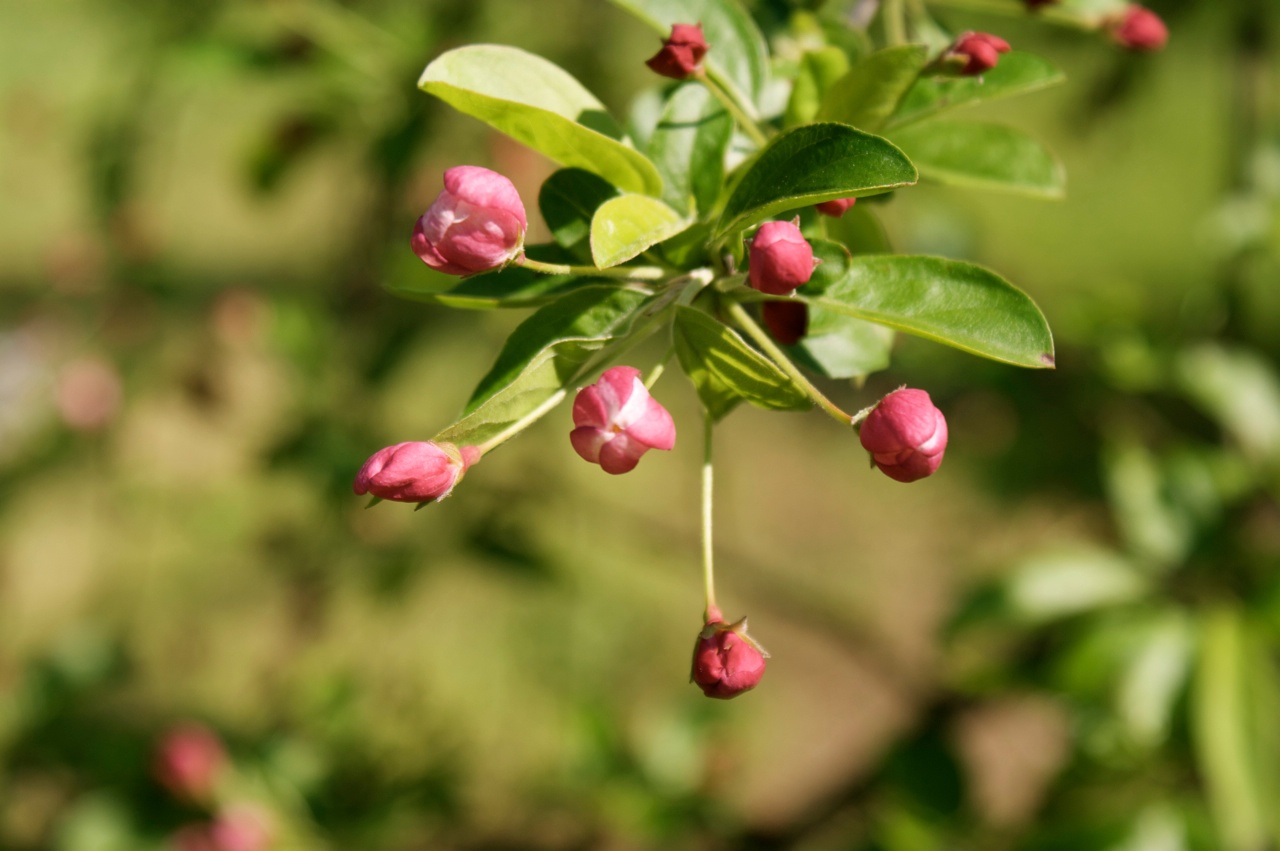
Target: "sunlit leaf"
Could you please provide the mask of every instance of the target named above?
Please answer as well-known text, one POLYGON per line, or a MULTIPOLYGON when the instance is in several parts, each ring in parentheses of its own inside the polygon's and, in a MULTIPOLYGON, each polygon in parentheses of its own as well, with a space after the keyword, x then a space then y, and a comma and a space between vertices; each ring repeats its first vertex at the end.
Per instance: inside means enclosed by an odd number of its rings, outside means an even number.
POLYGON ((596 211, 592 219, 590 237, 592 256, 597 267, 606 268, 614 266, 633 258, 650 247, 679 233, 689 227, 691 221, 655 198, 626 194, 606 201, 596 211))
POLYGON ((956 186, 1004 191, 1059 199, 1065 192, 1065 171, 1061 163, 1044 145, 1017 129, 990 123, 933 121, 893 132, 891 136, 917 167, 922 178, 956 186))
POLYGON ((997 66, 978 77, 920 77, 907 93, 887 126, 893 128, 912 123, 948 110, 1038 90, 1061 82, 1066 78, 1059 70, 1038 56, 1018 51, 1013 51, 1001 56, 997 66))
POLYGON ((881 128, 915 81, 928 59, 928 49, 923 45, 908 44, 884 48, 862 59, 827 91, 816 114, 816 120, 842 122, 874 133, 881 128))
POLYGON ((648 153, 664 180, 663 200, 676 210, 689 211, 691 197, 698 213, 705 214, 713 208, 724 186, 724 163, 726 151, 733 133, 733 121, 723 106, 702 85, 688 84, 679 87, 671 94, 649 139, 648 153))

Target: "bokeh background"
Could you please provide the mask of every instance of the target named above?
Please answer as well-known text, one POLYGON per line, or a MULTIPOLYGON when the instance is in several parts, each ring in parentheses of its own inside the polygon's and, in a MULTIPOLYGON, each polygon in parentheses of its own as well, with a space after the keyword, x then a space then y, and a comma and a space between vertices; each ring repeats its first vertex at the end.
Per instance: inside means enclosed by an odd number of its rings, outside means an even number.
MULTIPOLYGON (((173 848, 175 831, 216 816, 213 803, 175 798, 154 776, 157 744, 177 725, 200 724, 222 743, 219 801, 252 808, 282 849, 1066 849, 1263 851, 1279 842, 1280 452, 1280 9, 1270 0, 1152 1, 1173 32, 1166 51, 1125 55, 1098 37, 1027 20, 939 9, 948 25, 991 30, 1063 67, 1066 85, 975 111, 1028 129, 1060 153, 1069 173, 1069 199, 1059 203, 920 185, 879 208, 897 248, 974 260, 1000 271, 1039 301, 1057 334, 1058 370, 1032 374, 903 338, 890 371, 830 392, 856 410, 902 382, 930 390, 952 425, 947 462, 935 478, 906 487, 871 471, 856 441, 821 416, 739 410, 719 429, 717 535, 721 605, 750 623, 774 657, 759 689, 731 703, 707 701, 686 679, 699 621, 697 399, 674 371, 654 389, 683 428, 678 446, 617 479, 581 462, 568 446, 568 410, 558 411, 476 467, 451 499, 418 512, 393 504, 366 511, 349 484, 362 459, 382 444, 428 437, 453 420, 520 312, 460 312, 396 299, 383 289, 423 274, 407 235, 451 164, 487 165, 513 177, 529 205, 552 165, 414 89, 421 67, 445 48, 479 40, 517 45, 561 63, 618 113, 652 80, 642 63, 658 45, 653 33, 604 0, 14 0, 0 15, 0 849, 112 851, 173 848)), ((757 0, 752 10, 781 45, 801 2, 757 0)))

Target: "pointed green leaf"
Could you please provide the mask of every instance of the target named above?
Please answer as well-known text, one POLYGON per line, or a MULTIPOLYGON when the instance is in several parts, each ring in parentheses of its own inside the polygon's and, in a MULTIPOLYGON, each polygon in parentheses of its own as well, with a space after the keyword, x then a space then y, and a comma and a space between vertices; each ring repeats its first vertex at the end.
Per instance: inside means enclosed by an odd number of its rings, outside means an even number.
MULTIPOLYGON (((459 309, 530 308, 549 303, 575 289, 600 284, 601 280, 567 275, 551 275, 536 273, 519 265, 512 265, 498 271, 462 278, 438 272, 421 264, 411 276, 386 282, 384 286, 389 293, 409 300, 437 304, 459 309)), ((569 263, 574 259, 556 244, 526 245, 526 255, 533 259, 550 263, 569 263)))
POLYGON ((784 114, 784 127, 792 127, 813 121, 824 98, 834 84, 849 72, 849 59, 844 50, 834 46, 826 46, 819 49, 806 52, 803 57, 784 114))
POLYGON ((565 166, 577 166, 597 174, 623 189, 657 196, 662 190, 662 181, 654 166, 641 154, 620 140, 621 131, 600 102, 573 77, 551 62, 516 48, 498 45, 471 45, 446 52, 429 64, 419 80, 419 87, 565 166))
POLYGON ((680 364, 693 383, 701 400, 713 419, 719 420, 743 400, 768 410, 806 410, 812 404, 806 395, 773 363, 750 347, 735 331, 699 310, 678 306, 673 331, 675 348, 680 364))
POLYGON ((915 82, 928 59, 928 49, 923 45, 908 44, 885 48, 866 57, 859 62, 827 92, 816 115, 816 120, 841 122, 872 132, 878 131, 898 107, 899 103, 915 82))
POLYGON ((692 222, 659 200, 641 195, 622 195, 606 202, 598 208, 592 220, 590 236, 592 255, 598 268, 608 268, 630 260, 650 247, 687 229, 692 222))
MULTIPOLYGON (((861 377, 889 366, 894 332, 889 328, 819 307, 809 305, 807 333, 791 350, 799 362, 830 378, 840 379, 861 377)), ((848 252, 843 245, 825 240, 812 240, 815 257, 822 261, 809 281, 797 292, 821 292, 847 269, 848 252)), ((859 208, 853 207, 840 221, 840 225, 853 224, 844 220, 856 218, 862 224, 875 221, 868 215, 858 216, 859 208)))
POLYGON ((937 77, 922 77, 909 90, 887 126, 893 128, 919 121, 947 110, 1034 91, 1060 83, 1066 78, 1057 68, 1039 57, 1028 53, 1014 51, 1001 56, 997 66, 978 77, 949 78, 937 77))
POLYGON ((841 124, 819 123, 802 126, 780 134, 750 163, 732 193, 721 216, 716 235, 717 239, 770 217, 800 207, 838 198, 872 195, 914 183, 917 177, 916 170, 903 152, 886 140, 841 124))
POLYGON ((676 210, 691 211, 690 198, 694 201, 694 209, 703 214, 709 212, 717 201, 724 184, 724 160, 733 132, 733 120, 725 109, 703 85, 687 84, 675 89, 665 104, 662 114, 649 139, 648 153, 664 180, 663 200, 676 210))
POLYGON ((893 133, 892 138, 913 161, 923 178, 957 186, 998 190, 1051 198, 1061 198, 1065 192, 1065 171, 1056 157, 1039 142, 1014 128, 989 123, 932 121, 926 124, 906 128, 893 133))
POLYGON ((1004 591, 1008 612, 1020 621, 1033 623, 1047 621, 1133 600, 1149 592, 1150 580, 1136 566, 1120 556, 1107 550, 1078 547, 1073 549, 1040 553, 1024 560, 1006 579, 1004 591))
POLYGON ((548 402, 576 382, 593 357, 611 343, 628 333, 654 298, 648 291, 614 286, 591 287, 576 291, 538 310, 518 326, 507 341, 489 373, 479 382, 460 420, 437 435, 436 439, 461 444, 476 444, 489 439, 548 402))
POLYGON ((543 184, 540 190, 538 200, 539 209, 556 242, 567 249, 575 248, 588 240, 591 222, 596 210, 606 201, 619 195, 618 189, 593 173, 577 168, 569 168, 556 171, 543 184))
POLYGON ((969 263, 924 256, 868 255, 843 260, 843 268, 819 293, 796 293, 807 303, 934 340, 980 356, 1020 366, 1040 368, 1053 367, 1053 338, 1043 314, 1027 295, 991 271, 969 263))

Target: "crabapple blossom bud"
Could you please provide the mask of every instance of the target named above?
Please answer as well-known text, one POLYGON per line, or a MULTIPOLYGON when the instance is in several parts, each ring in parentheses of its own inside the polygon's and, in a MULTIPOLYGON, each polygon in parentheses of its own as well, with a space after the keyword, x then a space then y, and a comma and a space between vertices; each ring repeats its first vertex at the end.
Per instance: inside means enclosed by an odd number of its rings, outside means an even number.
POLYGON ((758 291, 775 295, 785 295, 807 282, 819 261, 815 260, 812 248, 800 231, 797 218, 792 221, 776 221, 763 223, 757 231, 750 245, 748 274, 750 285, 758 291))
POLYGON ((439 271, 454 275, 469 275, 499 268, 521 257, 527 224, 525 209, 517 191, 511 181, 496 172, 476 166, 456 166, 444 172, 444 189, 416 223, 411 242, 413 250, 426 264, 439 271))
POLYGON ((708 609, 706 622, 695 643, 690 681, 697 684, 706 696, 719 699, 730 699, 755 687, 763 676, 769 654, 748 635, 746 617, 732 624, 726 624, 719 610, 713 606, 708 609))
POLYGON ((943 415, 932 403, 928 393, 922 390, 902 388, 885 396, 861 424, 859 435, 862 446, 870 453, 876 466, 889 477, 901 482, 911 482, 933 474, 942 461, 948 438, 947 424, 943 415))
POLYGON ((709 48, 700 24, 673 24, 671 35, 665 40, 660 51, 645 62, 649 68, 660 75, 674 79, 683 80, 695 72, 709 48))
POLYGON ((643 454, 650 449, 670 450, 674 447, 676 435, 675 425, 669 412, 652 397, 640 378, 639 370, 628 366, 617 366, 605 371, 597 382, 579 391, 573 404, 573 418, 576 428, 569 433, 572 446, 583 459, 600 465, 608 474, 621 474, 634 469, 643 454))
POLYGON ((848 198, 835 199, 814 205, 818 212, 829 217, 841 218, 847 210, 855 204, 857 199, 852 197, 848 198))
POLYGON ((266 816, 256 808, 248 806, 235 806, 218 815, 212 822, 186 825, 173 835, 169 843, 178 851, 263 851, 270 846, 271 832, 266 816))
POLYGON ((979 75, 996 66, 1000 54, 1009 52, 1010 46, 1005 40, 987 33, 969 31, 961 34, 944 55, 944 59, 958 63, 964 62, 957 69, 958 74, 970 76, 979 75))
POLYGON ((226 753, 220 740, 211 730, 199 724, 185 724, 168 731, 159 742, 153 758, 152 768, 155 778, 174 796, 188 800, 202 800, 208 797, 226 763, 226 753))
POLYGON ((793 345, 803 338, 807 330, 808 316, 807 306, 803 301, 793 300, 789 301, 765 301, 761 306, 761 318, 777 341, 785 345, 793 345))
POLYGON ((1161 50, 1167 42, 1168 30, 1161 18, 1155 13, 1137 4, 1131 4, 1123 12, 1112 19, 1108 26, 1111 36, 1116 43, 1129 50, 1149 52, 1161 50))
POLYGON ((371 494, 385 500, 420 503, 441 500, 448 496, 468 468, 480 458, 480 450, 473 446, 457 447, 450 443, 422 442, 417 441, 398 443, 379 450, 367 459, 356 475, 353 488, 357 495, 371 494))

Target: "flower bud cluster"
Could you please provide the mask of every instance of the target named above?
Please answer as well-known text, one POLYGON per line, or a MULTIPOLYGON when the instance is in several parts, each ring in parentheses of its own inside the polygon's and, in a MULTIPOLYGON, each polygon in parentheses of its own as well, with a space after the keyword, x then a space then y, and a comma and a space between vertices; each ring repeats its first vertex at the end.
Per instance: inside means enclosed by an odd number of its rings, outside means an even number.
POLYGON ((227 781, 233 768, 221 740, 209 728, 196 724, 183 724, 167 732, 157 743, 152 762, 152 772, 158 782, 175 798, 187 805, 194 805, 214 815, 210 820, 189 823, 173 834, 169 843, 179 851, 266 851, 271 844, 273 831, 269 815, 258 806, 242 802, 223 802, 227 789, 236 785, 227 781))

